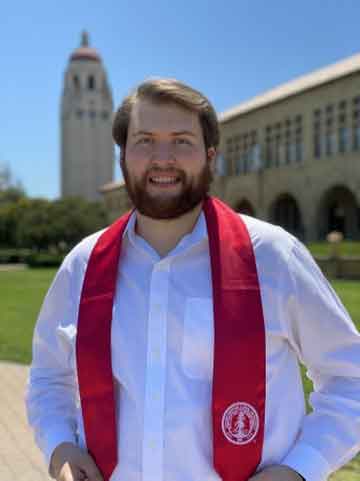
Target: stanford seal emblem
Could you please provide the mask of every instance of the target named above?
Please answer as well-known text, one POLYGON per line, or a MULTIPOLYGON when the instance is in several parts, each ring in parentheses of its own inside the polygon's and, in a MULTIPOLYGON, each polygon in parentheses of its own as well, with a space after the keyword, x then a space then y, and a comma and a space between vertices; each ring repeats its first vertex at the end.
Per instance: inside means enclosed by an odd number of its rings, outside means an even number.
POLYGON ((226 438, 233 444, 242 445, 246 444, 252 441, 258 433, 259 427, 259 417, 257 412, 254 407, 247 403, 243 402, 236 402, 228 407, 224 413, 222 420, 222 430, 226 438))

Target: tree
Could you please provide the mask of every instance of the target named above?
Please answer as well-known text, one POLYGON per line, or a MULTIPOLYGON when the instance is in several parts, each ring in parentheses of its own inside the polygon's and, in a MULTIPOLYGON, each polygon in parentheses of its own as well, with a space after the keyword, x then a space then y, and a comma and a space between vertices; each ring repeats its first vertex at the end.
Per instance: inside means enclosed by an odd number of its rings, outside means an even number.
POLYGON ((51 201, 44 199, 21 198, 15 202, 0 206, 0 245, 8 247, 22 247, 40 251, 55 250, 68 250, 86 236, 106 226, 107 222, 105 207, 99 202, 89 202, 81 198, 68 198, 51 201))
POLYGON ((17 243, 17 221, 16 206, 16 202, 8 202, 0 203, 0 247, 15 247, 17 243))
POLYGON ((17 228, 18 222, 16 205, 19 200, 25 198, 25 192, 20 183, 15 181, 9 167, 0 164, 0 246, 7 247, 14 247, 17 243, 17 228))
POLYGON ((25 196, 25 192, 23 187, 20 182, 15 180, 13 176, 9 167, 5 165, 0 165, 0 203, 16 201, 25 196))
POLYGON ((90 202, 78 197, 70 197, 54 201, 51 206, 51 216, 53 220, 53 242, 57 245, 64 242, 68 248, 73 246, 86 236, 100 229, 104 228, 107 224, 107 214, 104 205, 99 202, 90 202))
POLYGON ((106 226, 107 222, 107 217, 104 205, 99 202, 89 202, 81 198, 73 197, 52 201, 39 198, 27 198, 20 183, 15 183, 9 167, 0 166, 0 247, 13 248, 18 247, 44 251, 49 250, 68 250, 86 236, 106 226))
POLYGON ((53 229, 53 221, 50 210, 51 202, 45 199, 32 199, 24 198, 15 203, 16 229, 16 246, 38 250, 47 250, 52 243, 53 239, 52 233, 53 229))
POLYGON ((9 167, 3 164, 0 164, 0 191, 4 191, 5 190, 10 186, 11 186, 11 182, 12 176, 11 171, 9 167))

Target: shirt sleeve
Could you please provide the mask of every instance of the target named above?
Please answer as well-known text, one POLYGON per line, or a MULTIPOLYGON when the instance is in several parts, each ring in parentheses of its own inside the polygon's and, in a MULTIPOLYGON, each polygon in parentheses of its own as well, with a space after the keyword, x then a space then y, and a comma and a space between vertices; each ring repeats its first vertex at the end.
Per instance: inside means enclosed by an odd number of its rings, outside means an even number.
POLYGON ((313 481, 324 481, 330 473, 336 470, 355 456, 360 449, 360 336, 341 302, 307 250, 300 242, 296 241, 288 264, 289 274, 287 281, 291 287, 287 292, 285 319, 288 339, 301 361, 307 368, 307 375, 313 382, 314 390, 309 399, 312 410, 304 419, 301 431, 296 443, 282 462, 300 473, 305 479, 313 481))
POLYGON ((48 292, 41 309, 34 332, 33 343, 33 358, 30 371, 26 395, 26 404, 28 420, 34 431, 35 441, 43 453, 47 464, 49 464, 52 453, 56 446, 63 442, 77 442, 76 432, 77 428, 77 394, 74 355, 74 344, 76 335, 77 309, 76 290, 69 260, 65 259, 48 292))

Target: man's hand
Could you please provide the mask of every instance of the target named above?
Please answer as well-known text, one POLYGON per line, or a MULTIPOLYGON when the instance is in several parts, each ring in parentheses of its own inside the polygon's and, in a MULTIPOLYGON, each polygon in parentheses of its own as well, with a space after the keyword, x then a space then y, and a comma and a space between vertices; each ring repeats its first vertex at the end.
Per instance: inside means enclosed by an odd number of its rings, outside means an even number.
POLYGON ((50 475, 58 481, 103 481, 103 478, 91 456, 88 453, 72 443, 62 443, 56 447, 51 457, 50 468, 50 475))
POLYGON ((289 467, 282 465, 272 465, 274 466, 269 466, 265 468, 259 472, 249 479, 249 481, 302 481, 302 477, 295 471, 289 467))

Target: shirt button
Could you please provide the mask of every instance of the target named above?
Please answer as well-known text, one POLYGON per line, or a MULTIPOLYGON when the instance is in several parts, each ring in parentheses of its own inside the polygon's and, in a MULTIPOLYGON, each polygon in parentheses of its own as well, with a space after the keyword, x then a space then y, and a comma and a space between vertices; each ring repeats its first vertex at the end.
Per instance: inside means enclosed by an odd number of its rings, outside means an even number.
POLYGON ((157 348, 153 350, 153 354, 155 358, 159 359, 160 357, 160 349, 157 348))

